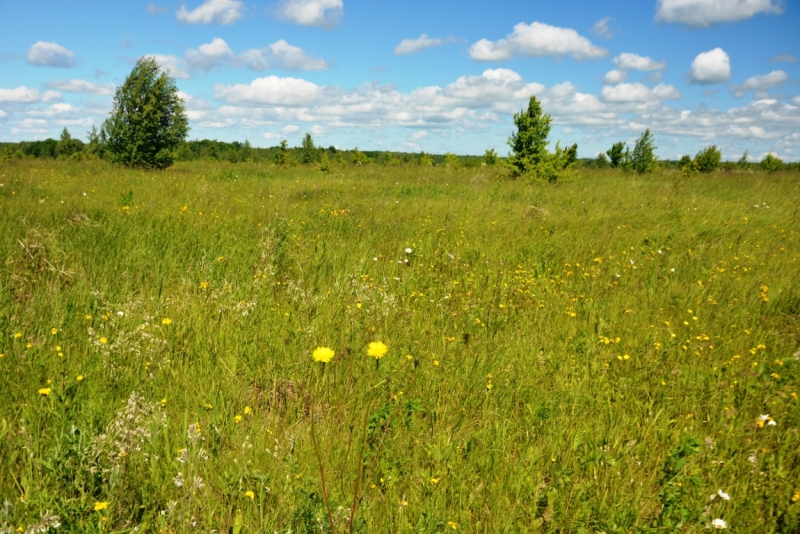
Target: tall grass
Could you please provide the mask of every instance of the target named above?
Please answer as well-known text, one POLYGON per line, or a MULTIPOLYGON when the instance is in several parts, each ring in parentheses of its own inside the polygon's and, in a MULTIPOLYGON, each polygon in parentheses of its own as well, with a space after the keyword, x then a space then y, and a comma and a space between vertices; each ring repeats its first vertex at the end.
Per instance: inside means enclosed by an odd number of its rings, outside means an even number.
POLYGON ((609 172, 580 175, 568 183, 547 186, 497 179, 490 169, 348 168, 325 173, 306 168, 190 163, 157 174, 123 170, 103 164, 19 161, 0 167, 0 499, 0 533, 58 525, 66 532, 463 532, 702 532, 720 518, 735 532, 796 532, 800 527, 800 447, 798 397, 800 285, 800 185, 797 174, 720 174, 689 180, 676 173, 640 177, 609 172), (380 361, 367 355, 367 345, 378 340, 390 348, 380 361), (321 345, 337 353, 324 367, 310 356, 321 345))

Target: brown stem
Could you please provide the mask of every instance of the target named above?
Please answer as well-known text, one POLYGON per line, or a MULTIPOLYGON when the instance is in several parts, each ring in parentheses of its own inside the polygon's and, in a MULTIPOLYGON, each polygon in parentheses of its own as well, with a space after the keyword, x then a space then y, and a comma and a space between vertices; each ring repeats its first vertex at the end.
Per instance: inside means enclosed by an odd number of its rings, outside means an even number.
POLYGON ((349 520, 349 530, 350 534, 353 534, 353 523, 356 511, 358 505, 362 472, 363 472, 363 457, 367 434, 367 425, 369 418, 369 404, 368 404, 364 420, 363 434, 362 441, 360 448, 358 463, 358 471, 354 491, 354 499, 349 520))
POLYGON ((323 462, 319 450, 318 443, 316 437, 314 415, 313 402, 311 408, 311 434, 315 452, 318 462, 320 473, 323 496, 331 528, 332 534, 336 534, 336 531, 329 502, 325 480, 323 462))

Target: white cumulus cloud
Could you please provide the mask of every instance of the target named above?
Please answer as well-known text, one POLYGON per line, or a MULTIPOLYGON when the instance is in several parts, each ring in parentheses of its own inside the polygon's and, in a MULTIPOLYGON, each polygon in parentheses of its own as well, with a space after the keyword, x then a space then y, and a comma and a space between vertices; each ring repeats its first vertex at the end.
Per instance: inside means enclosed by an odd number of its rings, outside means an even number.
POLYGON ((343 0, 283 0, 277 8, 276 13, 277 17, 284 21, 301 25, 309 26, 334 27, 340 22, 343 16, 343 0))
POLYGON ((651 71, 662 70, 666 68, 666 62, 659 62, 654 60, 649 57, 625 52, 627 53, 622 53, 613 59, 612 61, 617 68, 621 70, 630 70, 651 71))
POLYGON ((222 65, 225 61, 233 57, 233 52, 225 41, 220 38, 214 38, 210 43, 202 44, 196 49, 189 49, 186 51, 185 58, 187 65, 192 69, 207 72, 218 66, 222 65))
POLYGON ((657 102, 665 100, 677 100, 682 98, 681 94, 674 86, 670 85, 660 84, 652 88, 640 83, 622 83, 615 86, 604 86, 601 92, 601 98, 606 102, 620 103, 635 102, 657 102))
POLYGON ((40 66, 62 67, 67 68, 72 67, 76 64, 74 52, 54 42, 37 41, 26 53, 26 58, 29 64, 40 66))
MULTIPOLYGON (((307 105, 313 102, 320 102, 330 90, 311 82, 301 79, 290 77, 278 77, 274 75, 253 80, 250 84, 239 84, 228 86, 217 84, 214 88, 214 98, 233 104, 262 106, 279 105, 284 106, 307 105)), ((338 93, 338 89, 332 90, 338 93)))
POLYGON ((152 54, 148 57, 152 57, 159 65, 163 69, 167 72, 169 76, 179 79, 188 79, 190 76, 183 66, 181 58, 171 55, 152 54))
POLYGON ((29 88, 22 86, 12 89, 0 88, 0 103, 18 103, 25 104, 43 102, 56 102, 61 100, 61 94, 55 91, 47 91, 43 93, 36 89, 29 88))
POLYGON ((713 24, 746 20, 760 13, 780 14, 783 10, 781 0, 659 0, 655 18, 656 22, 679 23, 694 27, 707 27, 713 24))
POLYGON ((600 58, 608 55, 608 50, 593 44, 574 29, 553 26, 538 22, 534 22, 529 25, 524 23, 520 23, 514 26, 513 32, 506 37, 497 41, 482 39, 472 45, 469 49, 469 55, 473 60, 482 61, 503 61, 518 55, 531 57, 536 56, 546 56, 561 57, 567 55, 579 60, 600 58))
POLYGON ((444 45, 444 40, 440 38, 432 38, 423 33, 420 37, 415 39, 411 38, 404 39, 395 47, 394 52, 395 55, 406 55, 418 52, 428 48, 444 45))
POLYGON ((732 87, 735 96, 739 98, 749 91, 754 91, 758 92, 765 91, 774 87, 782 85, 789 81, 789 76, 784 70, 775 70, 767 74, 752 76, 746 80, 743 84, 732 87))
POLYGON ((224 25, 232 24, 242 18, 242 11, 244 7, 244 3, 239 0, 205 0, 201 5, 192 10, 188 10, 184 3, 176 13, 176 17, 179 22, 186 24, 210 24, 214 23, 224 25))
POLYGON ((730 59, 727 53, 723 49, 718 47, 710 51, 698 54, 692 63, 690 74, 691 80, 696 83, 705 84, 710 84, 722 82, 728 80, 731 75, 730 59))
POLYGON ((289 44, 284 40, 280 40, 264 48, 247 50, 238 55, 236 60, 237 64, 242 65, 253 70, 260 71, 273 69, 318 71, 327 69, 331 66, 324 60, 312 57, 300 48, 289 44))
POLYGON ((112 83, 97 83, 79 79, 70 79, 68 80, 53 80, 48 83, 46 87, 66 92, 84 94, 89 94, 101 96, 115 95, 115 85, 112 83))
POLYGON ((609 85, 615 85, 624 82, 628 80, 628 73, 622 70, 614 69, 605 74, 603 81, 604 84, 609 85))

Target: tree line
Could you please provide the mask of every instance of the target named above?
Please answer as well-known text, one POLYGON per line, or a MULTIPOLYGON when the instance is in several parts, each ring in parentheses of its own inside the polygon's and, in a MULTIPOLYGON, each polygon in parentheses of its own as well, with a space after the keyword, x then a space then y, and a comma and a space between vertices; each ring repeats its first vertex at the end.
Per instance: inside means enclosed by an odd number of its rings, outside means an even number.
MULTIPOLYGON (((142 57, 116 92, 111 113, 98 130, 95 126, 87 135, 87 143, 73 137, 65 127, 59 139, 14 143, 0 143, 0 159, 28 157, 70 159, 99 158, 130 167, 149 169, 165 169, 177 161, 271 162, 283 166, 313 164, 323 171, 329 171, 333 166, 374 164, 467 167, 500 165, 511 176, 555 182, 567 176, 578 167, 610 168, 646 174, 659 167, 678 167, 687 176, 715 171, 722 166, 731 167, 721 162, 721 151, 715 146, 706 147, 693 158, 687 155, 676 162, 659 162, 655 154, 655 138, 648 128, 642 133, 631 150, 624 142, 618 142, 592 160, 578 160, 578 144, 562 147, 558 141, 552 153, 547 148, 552 119, 542 111, 541 103, 532 95, 527 108, 513 115, 516 131, 507 139, 511 152, 507 158, 502 158, 491 148, 481 156, 460 156, 450 153, 443 155, 382 151, 340 150, 332 146, 325 148, 316 146, 310 133, 306 133, 300 147, 289 147, 286 140, 271 148, 254 148, 246 139, 243 143, 212 140, 185 141, 189 131, 188 119, 175 82, 151 57, 142 57)), ((771 172, 783 169, 800 169, 800 163, 786 164, 770 153, 757 165, 749 160, 746 152, 735 166, 741 169, 759 168, 771 172)))

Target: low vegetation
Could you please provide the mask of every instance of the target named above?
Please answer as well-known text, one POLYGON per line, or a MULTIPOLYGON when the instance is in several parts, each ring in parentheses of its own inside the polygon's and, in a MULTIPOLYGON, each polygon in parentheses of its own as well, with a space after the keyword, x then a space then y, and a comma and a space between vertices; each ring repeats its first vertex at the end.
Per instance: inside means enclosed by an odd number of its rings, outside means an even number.
POLYGON ((395 165, 337 163, 330 152, 327 173, 310 164, 179 162, 161 173, 122 169, 99 160, 13 158, 0 168, 0 497, 0 532, 506 532, 699 532, 723 526, 735 532, 796 532, 800 527, 800 395, 798 174, 752 169, 689 180, 676 168, 643 175, 585 168, 554 184, 498 178, 493 167, 395 165))

